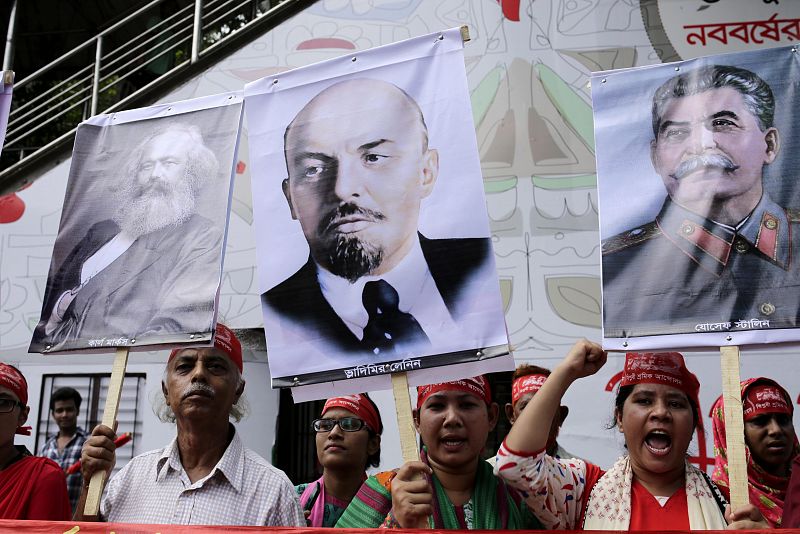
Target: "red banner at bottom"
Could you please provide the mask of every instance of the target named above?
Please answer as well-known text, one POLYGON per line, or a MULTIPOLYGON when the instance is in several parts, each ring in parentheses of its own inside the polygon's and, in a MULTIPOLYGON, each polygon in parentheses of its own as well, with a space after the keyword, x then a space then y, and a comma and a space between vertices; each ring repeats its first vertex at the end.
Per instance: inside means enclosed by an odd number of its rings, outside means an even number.
MULTIPOLYGON (((68 534, 207 534, 257 532, 281 532, 287 534, 330 534, 332 529, 310 528, 261 527, 225 526, 196 526, 114 523, 64 522, 42 521, 24 521, 0 520, 0 533, 68 534)), ((386 529, 335 529, 336 534, 369 534, 370 532, 386 534, 386 529)), ((781 530, 739 531, 767 534, 800 534, 800 529, 783 529, 781 530)), ((398 529, 405 533, 424 534, 433 534, 444 531, 430 530, 398 529)), ((446 531, 449 533, 460 532, 473 534, 495 532, 497 531, 446 531)), ((555 534, 564 533, 593 532, 591 531, 549 531, 555 534)), ((670 534, 690 534, 690 531, 670 531, 670 534)), ((729 534, 730 531, 705 531, 710 533, 729 534)), ((544 532, 542 531, 513 531, 517 532, 544 532)))

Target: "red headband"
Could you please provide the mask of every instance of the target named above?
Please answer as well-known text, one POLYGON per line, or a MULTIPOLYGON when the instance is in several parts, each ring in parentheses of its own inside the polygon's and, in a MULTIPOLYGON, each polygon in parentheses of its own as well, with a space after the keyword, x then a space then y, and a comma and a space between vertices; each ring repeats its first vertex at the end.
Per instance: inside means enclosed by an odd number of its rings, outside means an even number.
POLYGON ((12 391, 18 398, 23 405, 27 405, 28 397, 28 386, 25 378, 18 369, 10 365, 0 362, 0 386, 4 387, 12 391))
MULTIPOLYGON (((5 363, 0 362, 0 386, 5 387, 17 396, 22 405, 27 406, 28 396, 28 388, 26 379, 19 370, 12 366, 5 363)), ((31 435, 31 426, 25 426, 16 428, 16 434, 25 435, 31 435)))
POLYGON ((694 374, 687 369, 682 354, 675 352, 665 352, 663 353, 627 353, 620 387, 643 383, 663 384, 675 388, 684 392, 694 404, 695 408, 699 407, 699 382, 694 374))
POLYGON ((516 404, 522 397, 529 393, 536 393, 542 386, 547 378, 547 375, 541 374, 531 374, 520 377, 513 381, 512 388, 512 405, 516 404))
MULTIPOLYGON (((241 344, 233 331, 222 323, 217 323, 216 328, 213 346, 225 353, 228 357, 236 366, 241 374, 243 371, 243 365, 241 344)), ((171 361, 182 349, 175 349, 171 351, 168 361, 171 361)))
POLYGON ((775 382, 769 379, 764 378, 760 378, 744 388, 743 395, 743 413, 744 421, 749 421, 760 415, 770 413, 779 413, 793 415, 793 407, 790 399, 784 389, 775 382))
POLYGON ((484 376, 480 375, 475 377, 448 382, 432 384, 417 387, 418 400, 417 401, 417 409, 419 410, 429 396, 440 391, 462 391, 476 396, 482 400, 488 405, 492 403, 490 387, 484 376))
POLYGON ((370 429, 378 434, 382 434, 383 427, 380 415, 371 401, 364 394, 355 394, 346 396, 334 397, 327 400, 322 410, 321 414, 323 417, 328 410, 337 407, 343 408, 361 418, 370 429))

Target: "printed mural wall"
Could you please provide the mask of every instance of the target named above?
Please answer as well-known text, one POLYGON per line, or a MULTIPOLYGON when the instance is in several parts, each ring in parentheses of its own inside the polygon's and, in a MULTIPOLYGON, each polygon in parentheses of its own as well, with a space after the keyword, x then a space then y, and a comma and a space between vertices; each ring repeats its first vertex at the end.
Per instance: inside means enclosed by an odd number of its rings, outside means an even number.
MULTIPOLYGON (((471 40, 465 50, 472 105, 494 245, 509 332, 516 359, 553 367, 577 337, 600 339, 600 261, 593 129, 589 82, 591 71, 639 66, 721 52, 790 44, 800 40, 800 3, 749 0, 320 0, 306 11, 260 37, 161 100, 166 102, 240 89, 246 82, 307 64, 449 27, 469 25, 471 40)), ((25 351, 39 314, 52 245, 57 229, 68 166, 66 161, 0 207, 0 277, 0 355, 25 351)), ((261 326, 252 226, 253 219, 246 137, 242 135, 220 303, 221 319, 237 328, 261 326)), ((560 439, 567 450, 607 466, 623 450, 617 432, 604 429, 611 418, 612 394, 624 358, 618 354, 601 373, 579 384, 564 401, 572 408, 560 439)), ((744 349, 742 377, 765 375, 778 379, 794 396, 800 393, 800 373, 785 371, 798 368, 796 346, 771 351, 744 349)), ((689 353, 688 362, 702 382, 701 405, 705 413, 721 390, 718 353, 689 353)), ((692 450, 701 466, 713 455, 709 427, 692 450)))

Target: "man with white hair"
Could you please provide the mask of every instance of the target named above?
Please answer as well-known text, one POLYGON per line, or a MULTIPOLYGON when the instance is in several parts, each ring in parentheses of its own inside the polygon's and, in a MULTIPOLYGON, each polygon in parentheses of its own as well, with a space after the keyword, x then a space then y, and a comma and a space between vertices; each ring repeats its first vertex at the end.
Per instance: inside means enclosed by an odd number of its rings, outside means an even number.
POLYGON ((87 339, 120 337, 143 340, 149 336, 181 332, 210 332, 213 315, 213 300, 204 289, 218 284, 223 227, 196 213, 198 193, 206 182, 216 177, 218 165, 216 156, 204 143, 199 127, 181 123, 173 123, 167 127, 154 130, 135 147, 126 163, 121 186, 115 197, 117 209, 112 218, 95 223, 56 270, 54 261, 45 291, 42 317, 34 332, 31 351, 85 348, 87 339))
MULTIPOLYGON (((136 456, 118 473, 111 477, 101 502, 100 519, 112 522, 169 524, 278 526, 305 526, 305 520, 292 484, 284 473, 244 446, 230 418, 238 422, 242 415, 240 402, 244 387, 241 345, 233 332, 223 324, 217 324, 214 347, 173 350, 168 361, 162 387, 167 410, 160 410, 162 418, 177 423, 177 436, 164 448, 136 456)), ((75 519, 81 521, 89 481, 98 470, 112 471, 115 461, 114 431, 99 424, 85 444, 81 456, 82 468, 85 484, 75 519)))

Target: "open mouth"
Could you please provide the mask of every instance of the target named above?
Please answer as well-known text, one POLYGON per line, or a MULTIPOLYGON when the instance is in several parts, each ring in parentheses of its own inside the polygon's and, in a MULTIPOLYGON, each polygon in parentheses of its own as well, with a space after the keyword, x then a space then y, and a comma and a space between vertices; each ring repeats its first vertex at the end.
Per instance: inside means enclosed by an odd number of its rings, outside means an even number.
POLYGON ((446 437, 439 440, 444 449, 448 451, 456 451, 462 448, 467 445, 467 440, 462 438, 454 437, 446 437))
POLYGON ((672 447, 672 440, 670 435, 663 431, 657 430, 646 434, 644 442, 646 447, 651 453, 657 456, 664 456, 668 454, 672 447))

